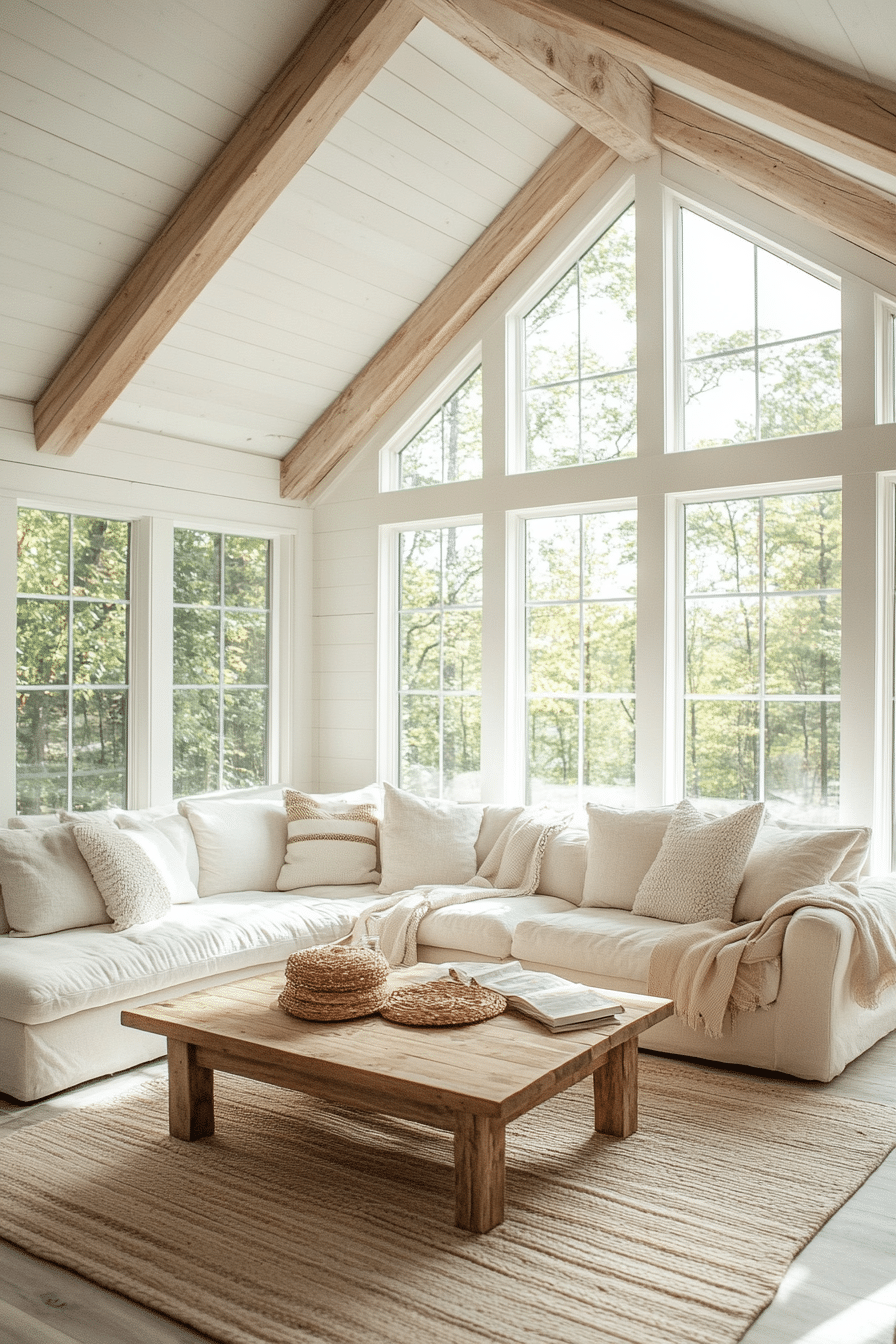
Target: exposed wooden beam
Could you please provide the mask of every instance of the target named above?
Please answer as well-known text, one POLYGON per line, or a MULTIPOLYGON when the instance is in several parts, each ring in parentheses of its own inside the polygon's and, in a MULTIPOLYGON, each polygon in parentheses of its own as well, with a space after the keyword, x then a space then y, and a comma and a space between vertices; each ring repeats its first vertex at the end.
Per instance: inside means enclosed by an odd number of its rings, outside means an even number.
POLYGON ((896 199, 868 185, 828 167, 814 159, 659 88, 655 92, 654 133, 660 145, 783 206, 890 261, 896 263, 896 199))
POLYGON ((41 396, 35 407, 35 439, 40 451, 66 455, 74 452, 215 273, 241 242, 419 20, 420 14, 408 0, 334 0, 158 237, 41 396))
POLYGON ((559 28, 587 46, 599 46, 619 58, 666 74, 889 173, 896 174, 896 91, 853 77, 702 14, 687 10, 669 0, 501 0, 508 8, 528 18, 559 28))
POLYGON ((583 194, 614 162, 618 155, 581 128, 576 130, 561 144, 408 319, 301 438, 281 463, 281 495, 288 498, 305 498, 371 429, 481 306, 583 194))
POLYGON ((415 0, 428 18, 528 89, 569 117, 631 162, 645 159, 656 153, 651 130, 652 101, 650 80, 640 70, 626 65, 593 44, 585 44, 557 28, 525 18, 495 0, 415 0))

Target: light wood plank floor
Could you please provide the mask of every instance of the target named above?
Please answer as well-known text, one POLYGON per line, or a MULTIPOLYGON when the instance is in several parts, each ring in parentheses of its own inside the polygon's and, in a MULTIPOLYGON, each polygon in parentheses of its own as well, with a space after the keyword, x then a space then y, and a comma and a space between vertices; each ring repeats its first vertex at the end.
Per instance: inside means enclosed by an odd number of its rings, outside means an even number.
MULTIPOLYGON (((774 1301, 743 1337, 743 1344, 894 1344, 896 1307, 896 1151, 794 1260, 774 1301)), ((0 1241, 0 1342, 7 1344, 202 1344, 206 1337, 0 1241)), ((84 1086, 44 1102, 0 1112, 0 1128, 19 1128, 140 1085, 147 1077, 165 1077, 165 1062, 146 1065, 120 1076, 84 1086)), ((896 1036, 895 1032, 857 1060, 827 1088, 850 1098, 896 1106, 896 1036)))

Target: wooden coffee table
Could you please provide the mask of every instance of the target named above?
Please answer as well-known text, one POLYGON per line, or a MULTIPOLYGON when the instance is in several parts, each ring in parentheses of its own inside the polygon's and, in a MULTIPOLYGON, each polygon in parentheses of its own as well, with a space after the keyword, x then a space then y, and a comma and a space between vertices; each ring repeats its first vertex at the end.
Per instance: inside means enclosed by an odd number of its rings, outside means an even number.
MULTIPOLYGON (((486 1022, 457 1027, 420 1028, 400 1025, 376 1016, 335 1023, 306 1022, 287 1015, 276 1002, 284 981, 281 973, 271 973, 121 1013, 122 1024, 168 1037, 169 1123, 171 1136, 190 1141, 214 1134, 214 1070, 220 1070, 321 1097, 341 1105, 378 1111, 454 1132, 455 1224, 474 1232, 487 1232, 504 1220, 505 1127, 510 1122, 589 1075, 594 1075, 595 1130, 626 1138, 637 1129, 637 1036, 673 1012, 671 1000, 611 992, 625 1008, 625 1014, 601 1027, 554 1035, 532 1020, 512 1011, 486 1022)), ((393 972, 392 988, 432 978, 432 966, 393 972)))

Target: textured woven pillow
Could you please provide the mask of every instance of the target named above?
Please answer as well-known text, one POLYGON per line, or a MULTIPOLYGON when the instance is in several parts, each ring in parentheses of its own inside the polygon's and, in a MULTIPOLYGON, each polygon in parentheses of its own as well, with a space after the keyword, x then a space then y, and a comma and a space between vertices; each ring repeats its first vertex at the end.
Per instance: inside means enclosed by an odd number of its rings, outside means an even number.
POLYGON ((286 790, 287 840, 285 861, 277 880, 277 890, 284 891, 318 885, 353 885, 378 882, 380 877, 377 867, 377 824, 375 803, 323 806, 311 796, 298 791, 286 790))
POLYGON ((682 923, 691 923, 714 919, 730 920, 747 861, 764 813, 764 803, 752 804, 728 816, 708 821, 686 799, 672 813, 659 853, 641 883, 632 909, 637 914, 682 923))
POLYGON ((775 902, 792 892, 830 880, 856 880, 871 839, 870 828, 818 830, 781 828, 773 823, 760 829, 749 857, 735 903, 732 918, 736 921, 754 921, 762 918, 775 902), (841 871, 848 875, 836 877, 841 871))
POLYGON ((102 824, 85 823, 73 825, 72 830, 79 849, 89 867, 116 932, 160 918, 171 908, 171 895, 162 874, 140 842, 141 836, 102 824))
POLYGON ((101 895, 80 852, 70 826, 57 823, 47 828, 0 831, 0 884, 6 917, 12 937, 32 937, 68 929, 108 923, 108 916, 101 895))
POLYGON ((387 894, 409 889, 419 884, 461 884, 469 881, 477 872, 476 843, 484 811, 481 805, 459 804, 446 800, 424 799, 386 784, 380 846, 382 871, 381 892, 387 894))
POLYGON ((624 811, 595 804, 587 804, 588 822, 587 862, 581 905, 632 910, 641 883, 658 855, 675 808, 669 806, 650 809, 624 811))

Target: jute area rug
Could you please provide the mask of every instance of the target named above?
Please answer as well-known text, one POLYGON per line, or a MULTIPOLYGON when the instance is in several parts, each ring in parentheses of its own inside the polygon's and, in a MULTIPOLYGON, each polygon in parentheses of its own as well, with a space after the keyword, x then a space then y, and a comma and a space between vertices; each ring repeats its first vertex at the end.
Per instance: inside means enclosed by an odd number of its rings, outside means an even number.
POLYGON ((642 1054, 640 1129, 627 1141, 594 1134, 590 1082, 564 1093, 509 1127, 507 1221, 485 1237, 453 1228, 451 1136, 415 1124, 348 1110, 263 1084, 217 1075, 217 1134, 190 1145, 168 1137, 165 1082, 153 1082, 121 1099, 0 1135, 0 1236, 221 1340, 252 1344, 733 1344, 771 1298, 793 1256, 896 1145, 896 1111, 838 1098, 810 1085, 787 1084, 642 1054))

